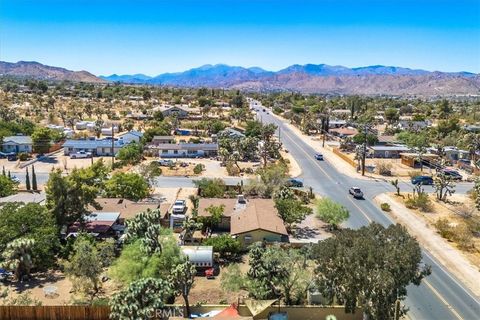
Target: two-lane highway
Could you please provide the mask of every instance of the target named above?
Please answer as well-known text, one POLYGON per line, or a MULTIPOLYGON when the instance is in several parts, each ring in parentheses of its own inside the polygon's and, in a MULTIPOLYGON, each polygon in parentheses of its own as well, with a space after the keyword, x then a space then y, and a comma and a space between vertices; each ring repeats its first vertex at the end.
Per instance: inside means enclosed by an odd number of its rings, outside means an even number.
MULTIPOLYGON (((283 144, 290 152, 302 169, 302 178, 306 186, 311 186, 315 192, 329 197, 345 206, 351 213, 351 217, 346 223, 346 227, 358 228, 374 221, 386 226, 394 222, 376 206, 372 198, 383 190, 392 192, 393 188, 388 183, 371 181, 352 178, 337 171, 329 162, 334 160, 318 161, 314 159, 314 155, 317 151, 301 139, 280 120, 273 116, 261 111, 262 121, 266 123, 274 123, 281 128, 281 139, 283 144), (365 200, 355 200, 348 193, 348 188, 355 185, 362 187, 365 194, 365 200)), ((409 315, 411 319, 456 319, 473 320, 480 319, 480 304, 477 298, 454 277, 450 274, 433 258, 427 252, 423 252, 423 259, 425 263, 432 266, 432 274, 417 287, 412 285, 408 289, 408 296, 405 303, 410 308, 409 315)))

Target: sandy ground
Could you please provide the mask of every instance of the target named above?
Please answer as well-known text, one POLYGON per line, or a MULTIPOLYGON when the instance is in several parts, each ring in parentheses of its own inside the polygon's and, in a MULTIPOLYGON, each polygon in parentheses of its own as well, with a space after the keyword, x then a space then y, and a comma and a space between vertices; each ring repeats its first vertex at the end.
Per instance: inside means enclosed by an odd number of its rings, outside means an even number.
MULTIPOLYGON (((237 302, 239 297, 245 297, 249 294, 245 291, 235 292, 225 292, 221 287, 221 276, 225 267, 222 266, 218 275, 213 279, 206 279, 206 277, 200 276, 196 276, 194 286, 190 292, 189 301, 192 305, 197 303, 212 304, 225 303, 225 300, 228 304, 237 302)), ((247 260, 247 255, 245 255, 242 262, 240 264, 240 269, 243 273, 247 272, 249 268, 247 260)), ((177 297, 175 303, 183 304, 184 300, 180 297, 177 297)))
MULTIPOLYGON (((40 159, 33 163, 36 173, 48 173, 57 168, 61 169, 63 171, 68 172, 74 168, 82 168, 87 167, 91 165, 91 159, 72 159, 68 156, 65 156, 62 151, 51 156, 40 159)), ((6 171, 11 170, 9 171, 14 172, 25 171, 25 168, 19 168, 22 162, 18 161, 9 161, 6 159, 0 159, 0 168, 5 167, 6 171)), ((111 157, 98 157, 94 157, 93 161, 97 161, 102 158, 103 158, 105 163, 111 163, 111 157)), ((32 164, 27 167, 31 168, 32 164)))
POLYGON ((297 177, 301 175, 302 173, 302 171, 299 165, 292 155, 288 152, 283 151, 282 150, 281 155, 283 158, 288 160, 289 164, 289 175, 292 177, 297 177))
POLYGON ((477 280, 480 279, 480 272, 479 267, 472 262, 468 258, 464 253, 460 251, 452 244, 438 234, 433 226, 429 222, 422 219, 412 210, 407 209, 404 205, 401 200, 394 196, 389 194, 381 194, 374 199, 379 205, 382 203, 388 203, 391 207, 390 215, 398 222, 407 227, 410 233, 415 236, 422 246, 428 250, 441 264, 471 289, 474 294, 480 297, 480 284, 477 280))

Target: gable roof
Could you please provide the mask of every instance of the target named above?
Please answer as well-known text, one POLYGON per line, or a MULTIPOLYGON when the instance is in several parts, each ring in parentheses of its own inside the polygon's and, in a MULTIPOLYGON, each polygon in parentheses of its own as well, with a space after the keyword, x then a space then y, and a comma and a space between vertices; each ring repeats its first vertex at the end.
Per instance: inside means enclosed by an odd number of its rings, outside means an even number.
MULTIPOLYGON (((158 209, 163 213, 167 212, 170 206, 170 203, 162 202, 163 203, 155 202, 151 202, 143 201, 135 202, 127 199, 111 198, 97 198, 96 200, 102 208, 101 210, 107 212, 120 212, 120 218, 128 219, 135 217, 139 213, 145 211, 149 209, 153 210, 158 209)), ((90 206, 88 210, 95 211, 96 209, 90 206)))
POLYGON ((274 205, 274 201, 271 199, 253 199, 251 200, 247 200, 247 205, 245 209, 237 213, 237 212, 231 216, 231 234, 236 235, 258 230, 262 230, 283 235, 289 235, 282 220, 278 215, 278 212, 274 205))
POLYGON ((3 138, 3 144, 10 143, 12 143, 22 145, 28 145, 32 144, 32 140, 30 136, 7 136, 3 138))

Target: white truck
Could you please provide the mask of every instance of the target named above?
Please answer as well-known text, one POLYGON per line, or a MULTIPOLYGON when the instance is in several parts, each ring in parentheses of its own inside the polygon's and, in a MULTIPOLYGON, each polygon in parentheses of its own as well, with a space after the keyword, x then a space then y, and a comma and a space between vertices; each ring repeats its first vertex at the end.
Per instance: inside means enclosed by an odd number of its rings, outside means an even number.
POLYGON ((70 154, 70 158, 73 159, 88 158, 92 157, 92 153, 90 152, 81 151, 74 153, 70 154))

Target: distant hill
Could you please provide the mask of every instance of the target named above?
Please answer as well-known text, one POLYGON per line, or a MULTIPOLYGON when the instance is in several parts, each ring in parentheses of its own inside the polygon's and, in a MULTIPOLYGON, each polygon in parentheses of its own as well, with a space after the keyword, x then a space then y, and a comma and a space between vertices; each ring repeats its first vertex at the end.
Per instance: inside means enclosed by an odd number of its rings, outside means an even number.
POLYGON ((0 61, 0 76, 3 75, 34 78, 39 79, 60 81, 65 80, 80 82, 101 83, 106 81, 97 77, 94 75, 86 71, 73 71, 62 68, 49 66, 37 62, 21 61, 14 63, 4 62, 0 61))
POLYGON ((228 88, 257 91, 278 91, 285 90, 305 93, 385 95, 480 95, 480 75, 467 72, 441 72, 380 65, 352 68, 322 64, 293 65, 278 71, 268 71, 258 67, 247 68, 239 66, 232 66, 221 64, 212 65, 208 64, 182 72, 166 73, 151 77, 143 74, 102 76, 98 77, 85 71, 72 71, 62 68, 48 66, 35 62, 20 61, 16 63, 0 62, 0 75, 9 75, 42 79, 79 81, 96 83, 117 82, 135 84, 161 85, 187 87, 199 87, 228 88))
POLYGON ((293 65, 276 72, 268 71, 258 67, 247 68, 222 64, 206 65, 182 72, 161 74, 152 78, 146 77, 141 81, 136 75, 119 77, 114 75, 101 78, 108 80, 121 82, 192 87, 218 87, 260 91, 285 90, 309 93, 356 94, 417 95, 423 95, 480 94, 480 76, 469 72, 457 72, 453 73, 404 68, 400 67, 376 65, 372 66, 352 68, 322 64, 293 65))

